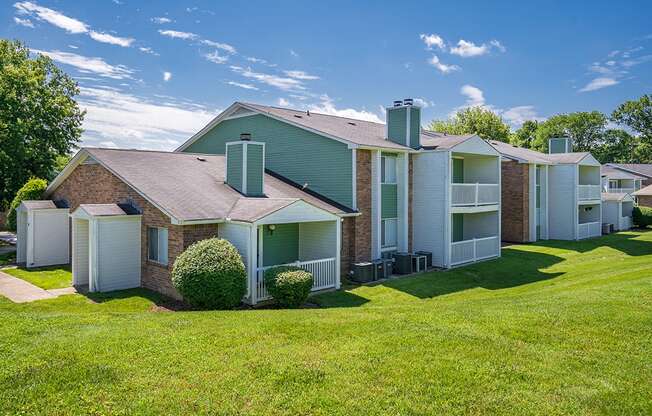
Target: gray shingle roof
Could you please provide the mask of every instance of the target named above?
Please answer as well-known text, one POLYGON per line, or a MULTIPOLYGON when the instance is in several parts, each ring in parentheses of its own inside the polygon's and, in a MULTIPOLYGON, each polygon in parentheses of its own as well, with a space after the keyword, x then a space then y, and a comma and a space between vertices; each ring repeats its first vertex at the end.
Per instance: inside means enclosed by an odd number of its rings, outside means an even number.
POLYGON ((50 200, 25 200, 20 203, 28 210, 43 209, 53 209, 57 208, 54 202, 50 200))
POLYGON ((591 153, 587 152, 573 152, 571 153, 567 153, 549 154, 545 155, 548 159, 554 162, 564 164, 574 164, 580 162, 591 153))
POLYGON ((609 165, 617 168, 621 168, 633 172, 637 174, 642 175, 648 178, 652 178, 652 164, 624 164, 610 163, 609 165))
POLYGON ((83 209, 88 215, 93 216, 119 216, 126 215, 126 212, 116 204, 81 204, 77 209, 83 209))
POLYGON ((638 179, 642 180, 646 179, 645 177, 624 171, 616 168, 609 165, 602 165, 601 168, 601 175, 606 176, 610 179, 626 179, 633 180, 638 179))
POLYGON ((509 158, 526 161, 526 162, 533 163, 550 164, 551 160, 547 158, 548 155, 540 152, 512 145, 511 144, 498 141, 490 140, 489 143, 500 153, 509 158))
POLYGON ((629 196, 629 194, 625 193, 602 193, 602 201, 614 201, 618 202, 623 200, 629 196))
POLYGON ((424 130, 423 129, 420 136, 421 144, 422 146, 427 148, 446 149, 450 149, 475 136, 474 134, 460 135, 450 135, 442 133, 424 130))
POLYGON ((181 221, 222 219, 233 218, 231 211, 242 221, 256 221, 261 213, 273 211, 292 201, 302 200, 334 214, 344 214, 345 211, 268 174, 264 178, 264 192, 267 198, 253 198, 245 197, 224 183, 226 158, 221 155, 211 155, 133 150, 85 148, 90 155, 160 208, 181 221))
POLYGON ((633 193, 632 195, 637 196, 652 196, 652 185, 649 185, 633 193))

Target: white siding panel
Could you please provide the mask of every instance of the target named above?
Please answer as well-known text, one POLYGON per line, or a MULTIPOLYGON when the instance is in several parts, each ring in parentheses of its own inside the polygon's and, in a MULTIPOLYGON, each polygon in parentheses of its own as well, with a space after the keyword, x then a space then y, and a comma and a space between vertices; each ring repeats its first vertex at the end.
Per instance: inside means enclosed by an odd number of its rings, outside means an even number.
POLYGON ((576 165, 557 165, 549 167, 549 186, 548 190, 549 204, 549 239, 573 240, 575 236, 577 208, 575 199, 576 181, 576 165))
POLYGON ((499 154, 494 148, 485 141, 480 138, 481 137, 476 136, 465 141, 456 146, 451 149, 454 152, 488 155, 493 155, 498 156, 499 154))
POLYGON ((17 219, 17 263, 26 263, 27 237, 27 212, 23 211, 18 211, 16 221, 17 219))
POLYGON ((88 285, 89 281, 89 221, 87 220, 74 219, 73 230, 73 251, 72 260, 73 284, 78 285, 88 285))
POLYGON ((445 266, 449 237, 446 230, 448 222, 447 213, 447 190, 449 183, 448 175, 449 165, 449 152, 425 152, 415 156, 413 170, 413 236, 413 247, 415 251, 421 250, 433 252, 433 266, 445 266))
POLYGON ((304 221, 321 221, 334 220, 336 216, 324 210, 300 200, 288 206, 268 215, 257 222, 258 225, 267 224, 275 224, 294 223, 304 221))
POLYGON ((299 223, 299 260, 304 261, 335 257, 337 253, 337 238, 336 231, 337 225, 335 221, 328 222, 299 223))
POLYGON ((230 223, 221 223, 218 227, 218 233, 219 237, 231 242, 236 248, 240 254, 245 265, 248 264, 250 244, 249 245, 250 231, 250 227, 238 224, 230 223))
POLYGON ((98 290, 102 292, 140 287, 141 257, 141 231, 140 218, 112 218, 110 219, 98 219, 97 236, 98 245, 97 256, 97 266, 99 286, 98 290))
POLYGON ((33 224, 29 224, 33 229, 33 235, 34 241, 27 244, 32 244, 33 250, 33 263, 28 265, 30 267, 38 267, 69 263, 69 211, 66 209, 54 209, 50 210, 33 210, 33 224))

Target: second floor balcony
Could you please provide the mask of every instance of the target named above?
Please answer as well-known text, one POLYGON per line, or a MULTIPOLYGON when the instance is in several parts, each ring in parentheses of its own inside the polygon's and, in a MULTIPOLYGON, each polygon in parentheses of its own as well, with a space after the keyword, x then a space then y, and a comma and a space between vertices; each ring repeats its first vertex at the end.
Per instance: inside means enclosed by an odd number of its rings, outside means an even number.
POLYGON ((451 190, 451 202, 452 206, 465 206, 470 207, 486 205, 494 205, 500 203, 500 190, 498 184, 478 183, 453 183, 451 190))
POLYGON ((601 185, 578 185, 577 189, 578 197, 578 201, 597 200, 601 199, 601 185))

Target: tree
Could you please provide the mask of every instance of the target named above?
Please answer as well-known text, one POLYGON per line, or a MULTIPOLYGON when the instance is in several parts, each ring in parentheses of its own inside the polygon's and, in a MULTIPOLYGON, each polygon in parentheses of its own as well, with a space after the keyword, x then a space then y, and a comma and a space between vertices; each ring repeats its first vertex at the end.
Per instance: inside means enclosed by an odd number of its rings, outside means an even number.
POLYGON ((510 135, 510 143, 517 146, 527 148, 532 148, 533 145, 536 138, 536 133, 539 126, 539 122, 535 120, 529 120, 524 122, 522 126, 517 131, 510 135))
POLYGON ((602 145, 596 147, 590 152, 602 163, 639 163, 636 153, 639 143, 636 137, 623 130, 617 129, 610 129, 605 131, 602 145))
POLYGON ((21 186, 31 177, 52 177, 56 164, 57 157, 70 154, 72 149, 79 141, 82 131, 81 126, 85 112, 80 109, 73 98, 79 91, 76 82, 54 65, 51 59, 40 54, 31 59, 29 49, 18 41, 0 40, 0 205, 6 207, 21 186))
POLYGON ((489 140, 508 141, 510 133, 510 127, 497 114, 490 110, 482 107, 469 107, 457 111, 452 117, 447 120, 433 120, 429 126, 429 130, 443 133, 456 135, 469 134, 476 134, 484 139, 489 140))
POLYGON ((602 144, 603 142, 607 124, 607 117, 603 114, 597 111, 591 112, 578 112, 566 114, 559 114, 554 116, 539 124, 536 133, 532 148, 545 153, 548 151, 548 139, 555 137, 570 137, 573 142, 573 151, 591 151, 602 144))
POLYGON ((644 95, 637 100, 627 101, 616 108, 611 115, 611 120, 617 124, 626 126, 636 134, 638 143, 633 152, 633 158, 639 163, 652 163, 652 95, 644 95))
POLYGON ((41 199, 43 193, 47 187, 47 181, 39 178, 31 178, 17 191, 16 195, 12 201, 10 207, 7 217, 7 227, 11 230, 16 231, 16 210, 24 200, 37 200, 41 199))

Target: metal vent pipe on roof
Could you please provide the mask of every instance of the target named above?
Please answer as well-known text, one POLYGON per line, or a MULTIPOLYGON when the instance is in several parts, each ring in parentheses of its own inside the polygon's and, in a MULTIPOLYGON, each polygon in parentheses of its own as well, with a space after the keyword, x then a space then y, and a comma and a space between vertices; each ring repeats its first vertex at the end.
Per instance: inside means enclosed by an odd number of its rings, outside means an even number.
POLYGON ((407 98, 403 100, 403 105, 408 106, 412 106, 413 104, 413 99, 411 98, 407 98))
POLYGON ((404 103, 400 100, 396 100, 393 102, 393 106, 395 107, 399 107, 403 105, 401 104, 404 103))

